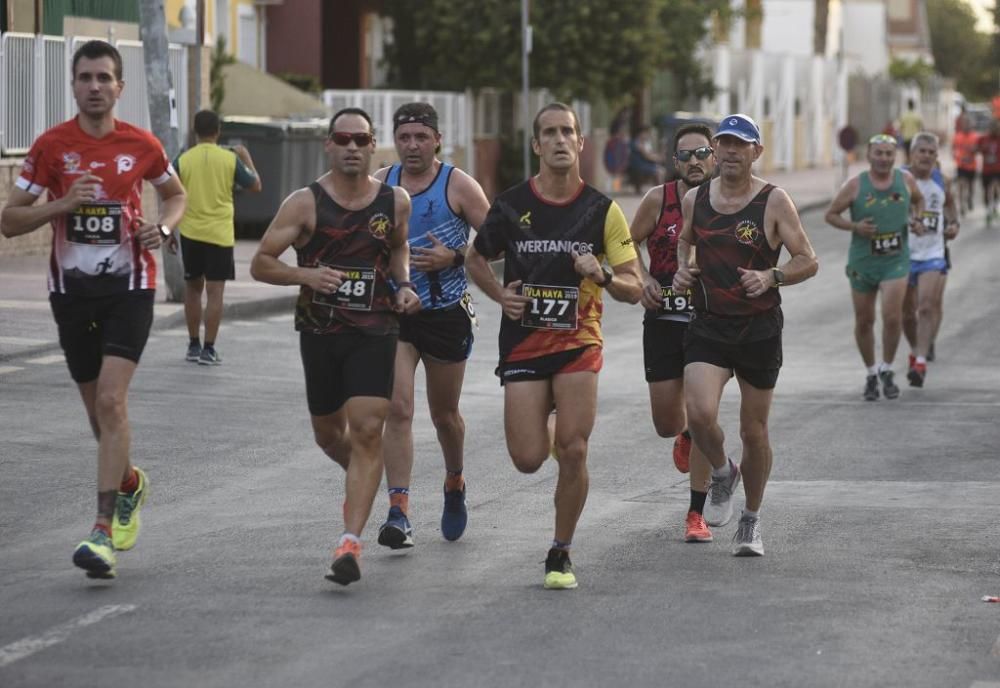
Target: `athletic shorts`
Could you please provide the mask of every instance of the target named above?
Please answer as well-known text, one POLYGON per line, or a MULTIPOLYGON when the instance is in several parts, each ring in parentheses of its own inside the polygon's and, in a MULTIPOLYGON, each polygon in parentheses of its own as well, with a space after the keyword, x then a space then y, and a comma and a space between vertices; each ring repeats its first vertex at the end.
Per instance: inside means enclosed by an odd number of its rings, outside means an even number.
POLYGON ((556 353, 530 359, 500 363, 495 372, 500 378, 501 387, 510 382, 541 380, 548 379, 556 375, 577 372, 599 372, 603 364, 602 348, 596 345, 556 353))
POLYGON ((918 278, 919 274, 927 272, 939 272, 945 276, 948 272, 948 266, 945 258, 936 258, 927 260, 911 260, 911 264, 908 282, 910 286, 917 287, 918 278))
POLYGON ((977 173, 975 169, 965 169, 959 168, 956 170, 958 178, 963 179, 967 179, 974 182, 977 173))
POLYGON ((59 339, 72 379, 78 383, 92 382, 98 378, 104 356, 117 356, 138 363, 145 347, 153 320, 154 290, 135 290, 93 298, 85 298, 56 293, 50 293, 50 304, 57 326, 59 339))
POLYGON ((400 317, 399 341, 413 345, 421 355, 442 362, 463 362, 470 356, 474 337, 470 317, 459 302, 447 308, 422 310, 413 315, 400 317))
POLYGON ((235 279, 234 256, 233 247, 225 247, 192 239, 181 235, 181 252, 184 269, 184 280, 195 280, 203 277, 210 281, 230 281, 235 279))
POLYGON ((314 416, 324 416, 338 411, 349 398, 356 397, 377 397, 390 399, 392 394, 397 338, 395 334, 385 335, 367 335, 360 332, 341 332, 334 334, 318 334, 300 331, 300 349, 305 377, 307 402, 310 414, 314 416))
POLYGON ((648 319, 643 324, 643 346, 645 377, 647 383, 658 382, 682 378, 684 365, 684 339, 689 323, 674 320, 648 319))
POLYGON ((860 293, 869 293, 877 291, 882 282, 908 277, 910 270, 910 260, 905 256, 900 255, 880 262, 869 261, 861 265, 848 264, 845 271, 850 283, 851 289, 860 293))
POLYGON ((982 186, 984 193, 984 199, 988 193, 991 183, 995 181, 1000 181, 1000 173, 990 172, 982 172, 981 175, 982 186))
POLYGON ((748 342, 734 343, 722 342, 697 335, 689 329, 684 340, 685 364, 698 363, 706 363, 732 371, 752 386, 759 389, 774 389, 783 360, 782 351, 782 339, 780 334, 770 338, 748 342))

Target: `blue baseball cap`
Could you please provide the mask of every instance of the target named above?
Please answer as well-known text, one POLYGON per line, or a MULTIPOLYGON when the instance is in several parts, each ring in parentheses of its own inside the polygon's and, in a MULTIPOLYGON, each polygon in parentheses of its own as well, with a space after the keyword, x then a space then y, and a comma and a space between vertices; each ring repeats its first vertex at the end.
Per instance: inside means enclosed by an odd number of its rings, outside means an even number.
POLYGON ((753 119, 746 115, 737 113, 726 116, 721 121, 713 139, 716 139, 724 135, 731 135, 748 142, 760 144, 761 138, 759 129, 753 119))

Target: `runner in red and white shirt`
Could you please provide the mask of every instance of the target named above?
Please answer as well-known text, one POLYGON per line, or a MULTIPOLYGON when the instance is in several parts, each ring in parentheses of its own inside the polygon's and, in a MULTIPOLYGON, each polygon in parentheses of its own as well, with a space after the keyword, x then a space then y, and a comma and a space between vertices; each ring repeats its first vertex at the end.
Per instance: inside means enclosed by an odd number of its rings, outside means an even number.
POLYGON ((152 323, 156 268, 153 252, 179 222, 185 210, 186 196, 161 145, 150 133, 114 119, 113 110, 124 87, 121 56, 114 47, 104 41, 88 41, 74 53, 72 87, 80 115, 45 132, 32 147, 0 218, 0 232, 9 237, 26 234, 50 223, 54 230, 49 273, 50 302, 71 376, 77 384, 98 444, 98 514, 91 535, 76 548, 72 561, 94 579, 115 577, 115 550, 129 550, 135 543, 139 526, 139 511, 149 490, 145 473, 129 464, 130 430, 126 407, 129 384, 142 353, 152 323), (157 222, 144 218, 140 202, 142 180, 152 181, 162 202, 157 222), (47 190, 47 203, 36 205, 37 198, 47 190))

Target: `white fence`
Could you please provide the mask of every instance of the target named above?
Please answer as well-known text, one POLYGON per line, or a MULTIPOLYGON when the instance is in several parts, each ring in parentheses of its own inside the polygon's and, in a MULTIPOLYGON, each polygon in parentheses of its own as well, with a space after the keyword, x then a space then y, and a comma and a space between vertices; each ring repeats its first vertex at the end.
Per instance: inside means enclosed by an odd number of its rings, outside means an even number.
POLYGON ((359 107, 371 116, 380 145, 391 147, 393 127, 392 116, 397 108, 408 102, 425 102, 431 104, 439 115, 442 138, 441 157, 450 162, 457 146, 471 152, 472 145, 471 118, 469 110, 469 102, 464 93, 426 91, 354 90, 325 90, 323 94, 323 101, 332 113, 346 107, 359 107))
MULTIPOLYGON (((47 129, 73 117, 77 111, 70 84, 72 54, 79 45, 89 39, 81 37, 58 37, 6 32, 0 38, 0 154, 12 156, 25 154, 35 138, 47 129)), ((125 87, 114 116, 132 124, 148 129, 150 124, 142 43, 137 41, 119 40, 114 43, 123 56, 125 87)), ((187 53, 182 45, 169 45, 169 60, 177 107, 179 142, 186 141, 190 116, 187 95, 187 53)))

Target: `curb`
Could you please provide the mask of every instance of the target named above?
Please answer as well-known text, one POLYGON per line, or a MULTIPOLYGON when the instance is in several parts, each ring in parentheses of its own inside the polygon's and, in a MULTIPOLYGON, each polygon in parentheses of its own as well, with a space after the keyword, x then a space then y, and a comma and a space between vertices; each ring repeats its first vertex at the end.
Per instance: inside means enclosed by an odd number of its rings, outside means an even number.
MULTIPOLYGON (((297 292, 284 296, 271 297, 255 300, 224 304, 223 311, 223 323, 227 319, 247 319, 267 316, 285 311, 292 312, 298 296, 297 292)), ((8 355, 0 355, 0 362, 26 358, 61 351, 61 347, 58 341, 54 341, 22 349, 8 355)), ((151 333, 185 325, 185 319, 183 309, 175 313, 157 318, 154 310, 154 320, 150 329, 151 333)))

